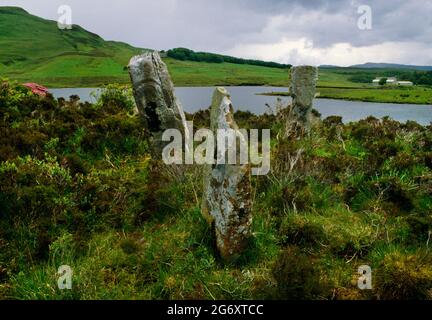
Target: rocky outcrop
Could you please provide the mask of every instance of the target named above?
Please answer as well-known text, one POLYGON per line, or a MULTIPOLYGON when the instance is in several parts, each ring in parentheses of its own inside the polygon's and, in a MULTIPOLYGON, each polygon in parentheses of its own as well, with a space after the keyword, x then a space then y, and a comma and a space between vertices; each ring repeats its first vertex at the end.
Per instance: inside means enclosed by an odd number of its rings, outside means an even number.
POLYGON ((311 113, 313 104, 313 100, 315 96, 316 86, 318 78, 318 68, 311 66, 298 66, 296 67, 292 67, 291 72, 291 81, 290 92, 293 99, 293 110, 296 116, 298 121, 306 127, 306 128, 310 126, 311 118, 311 113))
POLYGON ((129 72, 133 87, 134 96, 138 110, 145 120, 149 131, 153 134, 154 142, 157 150, 163 149, 162 134, 166 129, 178 129, 184 133, 185 140, 187 141, 189 137, 185 116, 182 106, 177 100, 174 91, 174 87, 167 68, 157 52, 148 52, 141 55, 133 57, 130 61, 129 66, 129 72))
MULTIPOLYGON (((251 209, 250 165, 246 164, 230 164, 227 160, 229 152, 236 149, 236 159, 239 160, 240 156, 241 145, 247 144, 245 136, 240 132, 233 116, 233 109, 229 94, 224 88, 217 88, 214 92, 211 109, 211 129, 215 137, 221 129, 234 133, 236 138, 226 143, 227 149, 217 145, 215 155, 215 165, 207 165, 205 174, 204 189, 202 205, 202 212, 205 218, 212 224, 216 239, 217 248, 223 260, 231 260, 237 258, 243 251, 247 245, 252 220, 251 209)), ((218 145, 222 141, 218 140, 218 145)))

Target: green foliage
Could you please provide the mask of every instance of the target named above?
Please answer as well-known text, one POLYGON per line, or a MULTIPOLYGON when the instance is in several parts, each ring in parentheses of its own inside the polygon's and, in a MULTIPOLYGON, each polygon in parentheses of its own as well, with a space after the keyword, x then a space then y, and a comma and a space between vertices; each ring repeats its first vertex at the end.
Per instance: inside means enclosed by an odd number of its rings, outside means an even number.
POLYGON ((0 53, 0 74, 8 75, 22 82, 36 82, 48 85, 60 85, 88 86, 95 85, 99 86, 109 83, 119 81, 126 83, 128 78, 128 72, 122 68, 128 63, 131 56, 138 54, 144 49, 135 48, 123 43, 104 40, 96 34, 89 32, 78 26, 74 25, 72 30, 59 30, 56 21, 46 20, 32 15, 20 8, 8 7, 0 7, 0 47, 4 49, 0 53))
POLYGON ((395 300, 393 299, 408 300, 431 299, 432 295, 431 286, 432 288, 431 252, 422 249, 412 250, 406 250, 395 247, 387 251, 374 253, 380 258, 375 275, 376 283, 374 291, 378 299, 395 300))
POLYGON ((382 86, 386 84, 388 79, 384 77, 380 79, 378 83, 381 87, 382 86))
POLYGON ((168 57, 163 59, 167 65, 175 86, 207 86, 234 85, 238 86, 253 85, 272 85, 281 86, 286 85, 288 75, 287 70, 278 68, 271 68, 262 66, 243 64, 225 63, 198 62, 196 61, 178 60, 168 57))
MULTIPOLYGON (((255 116, 247 112, 236 112, 236 119, 242 128, 272 128, 272 172, 268 176, 251 177, 254 221, 249 246, 240 260, 227 265, 218 260, 210 230, 200 211, 203 168, 198 166, 166 166, 148 155, 148 135, 139 117, 133 113, 130 92, 119 86, 109 86, 96 104, 80 103, 76 96, 68 101, 37 97, 16 84, 3 82, 0 93, 0 151, 0 297, 19 299, 349 299, 430 299, 432 269, 429 249, 432 232, 432 135, 431 126, 421 126, 413 122, 399 123, 388 118, 376 119, 372 117, 345 126, 337 116, 315 121, 310 135, 289 124, 289 109, 282 110, 276 115, 255 116), (357 268, 365 263, 373 268, 373 290, 365 292, 357 288, 357 268), (57 268, 65 263, 73 268, 73 290, 57 289, 57 268)), ((202 111, 193 115, 196 127, 208 127, 209 113, 202 111)))
POLYGON ((331 87, 319 88, 321 98, 326 98, 359 101, 373 102, 413 104, 431 104, 432 102, 431 96, 432 90, 430 87, 426 87, 414 86, 410 87, 394 86, 382 86, 376 87, 371 85, 366 87, 358 88, 343 88, 331 87))
MULTIPOLYGON (((110 83, 118 83, 127 84, 130 80, 126 66, 132 56, 139 54, 149 49, 135 48, 124 43, 104 40, 97 35, 74 25, 72 30, 58 30, 56 21, 50 21, 34 16, 19 8, 2 7, 0 13, 0 47, 4 49, 0 53, 0 73, 21 82, 36 82, 51 87, 100 87, 110 83), (32 44, 31 51, 27 45, 32 44)), ((173 78, 176 85, 193 85, 197 83, 202 85, 239 84, 281 84, 286 82, 287 74, 285 70, 286 66, 271 62, 266 62, 228 57, 207 53, 194 53, 194 77, 190 80, 190 73, 183 75, 182 69, 186 61, 176 60, 168 57, 164 60, 170 64, 170 72, 175 74, 173 78), (207 68, 214 74, 211 80, 203 76, 208 72, 207 68), (237 81, 235 73, 246 73, 243 77, 237 81), (206 66, 205 62, 209 62, 211 66, 206 66), (230 63, 213 63, 226 61, 230 63), (233 63, 242 63, 238 65, 233 63)))
POLYGON ((100 108, 101 107, 110 108, 114 107, 119 108, 131 113, 135 110, 136 107, 132 92, 132 88, 115 84, 111 84, 104 87, 98 97, 98 101, 96 103, 96 107, 100 108))
POLYGON ((129 228, 142 222, 138 217, 142 212, 146 194, 150 194, 146 188, 148 156, 146 154, 146 141, 139 118, 127 114, 123 104, 117 100, 119 105, 108 99, 101 101, 99 111, 91 106, 70 101, 59 104, 50 97, 42 98, 28 94, 12 84, 4 83, 2 93, 8 103, 2 106, 3 117, 0 123, 1 136, 0 191, 0 243, 5 243, 5 247, 0 256, 0 264, 6 273, 18 272, 31 263, 35 263, 48 257, 50 246, 65 232, 73 233, 76 241, 82 245, 92 232, 109 228, 129 228), (109 132, 103 131, 105 126, 109 132))
POLYGON ((304 300, 321 298, 325 298, 330 293, 323 282, 320 276, 320 271, 316 265, 315 259, 304 253, 297 247, 292 246, 286 248, 279 256, 275 265, 273 268, 273 274, 277 282, 278 290, 278 294, 277 298, 291 300, 304 300))
POLYGON ((224 62, 236 64, 246 64, 273 68, 277 68, 286 69, 291 67, 291 65, 282 64, 274 62, 269 62, 258 60, 254 60, 238 58, 235 57, 216 54, 204 52, 195 52, 189 49, 183 48, 176 48, 167 51, 167 56, 174 59, 185 61, 185 60, 190 61, 204 62, 215 63, 222 63, 224 62))
MULTIPOLYGON (((351 69, 340 68, 345 71, 338 71, 340 72, 351 75, 348 79, 353 82, 360 83, 366 83, 370 84, 372 80, 379 76, 392 77, 394 76, 398 78, 398 80, 405 81, 410 81, 417 85, 432 85, 432 71, 407 70, 399 69, 351 69)), ((382 81, 381 85, 385 84, 382 77, 382 81)))

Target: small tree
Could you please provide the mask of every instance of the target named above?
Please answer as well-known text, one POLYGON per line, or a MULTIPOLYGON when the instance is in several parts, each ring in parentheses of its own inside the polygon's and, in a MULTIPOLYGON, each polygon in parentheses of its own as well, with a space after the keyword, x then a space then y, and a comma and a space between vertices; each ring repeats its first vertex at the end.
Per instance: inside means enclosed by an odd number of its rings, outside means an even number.
POLYGON ((386 84, 387 82, 387 78, 381 78, 379 81, 379 85, 382 86, 386 84))

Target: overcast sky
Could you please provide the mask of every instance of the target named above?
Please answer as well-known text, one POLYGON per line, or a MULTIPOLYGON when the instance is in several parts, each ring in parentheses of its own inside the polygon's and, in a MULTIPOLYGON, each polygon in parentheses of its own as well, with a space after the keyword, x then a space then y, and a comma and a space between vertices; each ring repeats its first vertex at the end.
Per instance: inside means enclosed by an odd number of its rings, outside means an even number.
POLYGON ((175 47, 187 47, 192 49, 294 64, 319 64, 349 65, 368 62, 385 62, 424 65, 432 65, 432 0, 302 0, 101 0, 0 0, 0 5, 11 5, 23 7, 31 13, 46 18, 57 20, 59 16, 57 12, 59 6, 65 4, 72 8, 73 24, 78 24, 108 40, 117 40, 126 42, 139 47, 159 49, 167 49, 175 47), (360 5, 369 5, 372 13, 372 30, 361 30, 358 25, 358 20, 363 16, 357 11, 360 5))

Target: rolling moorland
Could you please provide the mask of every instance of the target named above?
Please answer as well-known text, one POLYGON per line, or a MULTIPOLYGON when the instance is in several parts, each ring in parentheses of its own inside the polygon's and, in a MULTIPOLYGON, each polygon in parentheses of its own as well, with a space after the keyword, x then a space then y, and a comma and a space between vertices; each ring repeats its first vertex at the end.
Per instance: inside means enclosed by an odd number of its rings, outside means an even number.
MULTIPOLYGON (((65 87, 97 87, 113 83, 128 84, 129 78, 126 68, 130 57, 148 49, 135 48, 125 43, 104 40, 100 37, 75 25, 72 30, 58 30, 56 22, 47 20, 34 16, 19 8, 11 7, 0 7, 0 77, 7 78, 21 82, 36 82, 52 88, 65 87)), ((377 102, 432 104, 432 90, 429 82, 409 88, 391 87, 376 88, 371 86, 370 81, 377 76, 399 76, 400 80, 410 80, 417 71, 432 79, 432 73, 407 69, 347 68, 320 68, 320 77, 318 85, 320 97, 377 102)), ((289 82, 289 73, 287 69, 244 64, 200 62, 196 61, 180 60, 166 57, 164 58, 176 86, 254 85, 287 87, 289 82)))
MULTIPOLYGON (((217 254, 209 226, 201 214, 200 205, 203 183, 203 168, 198 165, 172 167, 150 158, 148 135, 141 117, 133 113, 134 102, 130 91, 113 86, 106 88, 96 104, 80 103, 73 97, 68 101, 34 95, 26 88, 10 82, 2 82, 0 88, 0 299, 348 299, 432 299, 432 255, 430 248, 432 229, 432 127, 372 118, 344 125, 339 116, 316 121, 311 133, 305 136, 294 126, 288 109, 277 108, 278 114, 256 116, 247 112, 236 112, 235 118, 241 128, 271 128, 271 175, 251 177, 253 210, 253 235, 243 256, 232 263, 223 263, 217 254), (67 264, 73 269, 73 290, 58 290, 56 268, 67 264), (373 270, 372 290, 359 290, 357 267, 368 264, 373 270)), ((209 110, 186 116, 199 128, 209 127, 209 110)))
MULTIPOLYGON (((95 103, 81 103, 74 95, 68 100, 37 96, 14 80, 0 80, 0 299, 319 299, 324 300, 383 299, 432 299, 432 126, 422 126, 414 122, 399 123, 388 118, 381 119, 369 118, 344 125, 338 116, 315 120, 309 135, 298 129, 288 106, 276 105, 274 114, 255 115, 237 110, 234 117, 240 128, 271 129, 271 174, 250 177, 253 217, 252 234, 245 254, 236 261, 225 263, 218 257, 211 231, 200 210, 203 181, 203 166, 168 166, 151 157, 149 134, 142 118, 135 113, 135 104, 130 87, 109 84, 95 103), (60 265, 69 265, 73 271, 72 290, 59 290, 56 273, 60 265), (372 290, 360 290, 357 286, 360 265, 368 265, 373 269, 372 290)), ((107 42, 77 27, 73 33, 63 34, 50 22, 31 16, 19 9, 0 9, 0 46, 11 48, 0 52, 2 74, 19 81, 36 81, 44 84, 95 85, 115 82, 128 83, 127 72, 123 69, 131 54, 141 51, 121 43, 107 42), (13 23, 18 20, 28 25, 26 29, 13 23), (26 32, 34 32, 33 37, 23 38, 26 32), (7 35, 14 32, 19 42, 7 35), (51 45, 51 59, 45 55, 51 45), (66 71, 59 77, 59 65, 66 71), (53 37, 50 42, 44 38, 48 33, 53 37)), ((177 84, 227 84, 228 80, 239 84, 256 83, 288 86, 287 70, 242 64, 200 62, 165 59, 177 84)), ((404 90, 409 93, 422 89, 369 88, 357 81, 367 72, 323 68, 320 77, 320 89, 357 91, 364 87, 371 96, 380 91, 404 90)), ((185 115, 198 128, 209 128, 209 110, 185 115)))

